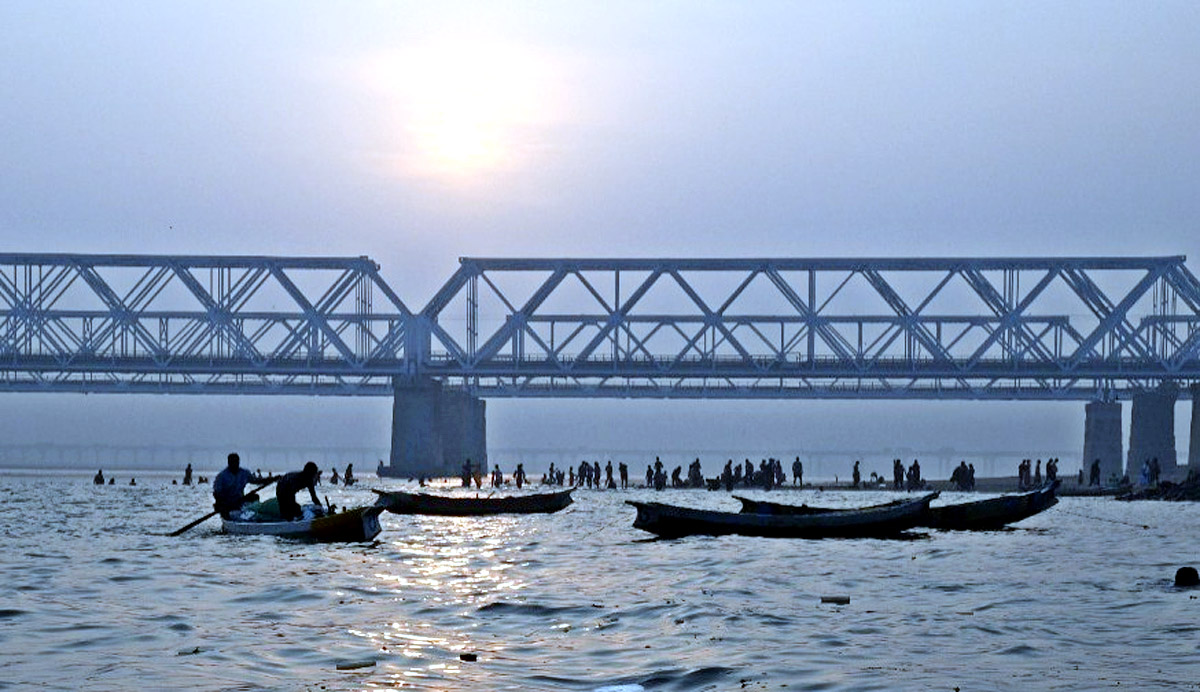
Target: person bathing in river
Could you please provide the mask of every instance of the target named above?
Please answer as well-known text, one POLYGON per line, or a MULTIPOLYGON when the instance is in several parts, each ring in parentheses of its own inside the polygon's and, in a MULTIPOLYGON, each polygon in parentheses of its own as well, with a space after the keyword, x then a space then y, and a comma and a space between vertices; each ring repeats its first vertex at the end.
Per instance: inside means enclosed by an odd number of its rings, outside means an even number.
POLYGON ((333 485, 338 485, 340 481, 340 478, 337 470, 335 466, 331 473, 330 483, 333 485))
POLYGON ((526 473, 523 467, 523 463, 518 463, 514 475, 514 480, 517 487, 519 490, 527 481, 526 473))
POLYGON ((308 461, 301 471, 286 473, 276 483, 276 496, 281 517, 285 522, 304 516, 300 506, 296 501, 295 496, 300 490, 307 489, 313 504, 319 509, 321 504, 315 491, 315 486, 320 475, 320 470, 314 462, 308 461))
POLYGON ((230 453, 227 457, 227 467, 217 474, 212 484, 212 491, 214 499, 214 508, 220 513, 223 518, 229 518, 229 514, 234 511, 240 510, 244 503, 258 501, 258 497, 255 493, 248 496, 244 495, 245 486, 250 482, 262 483, 264 479, 240 467, 240 456, 236 453, 230 453))
POLYGON ((347 465, 346 469, 343 475, 343 483, 345 486, 349 486, 353 485, 356 481, 353 475, 353 463, 347 465))
POLYGON ((183 485, 188 486, 192 484, 193 469, 191 463, 188 463, 185 469, 183 481, 183 485))
POLYGON ((93 480, 94 485, 105 485, 105 479, 102 470, 98 470, 98 471, 93 480))

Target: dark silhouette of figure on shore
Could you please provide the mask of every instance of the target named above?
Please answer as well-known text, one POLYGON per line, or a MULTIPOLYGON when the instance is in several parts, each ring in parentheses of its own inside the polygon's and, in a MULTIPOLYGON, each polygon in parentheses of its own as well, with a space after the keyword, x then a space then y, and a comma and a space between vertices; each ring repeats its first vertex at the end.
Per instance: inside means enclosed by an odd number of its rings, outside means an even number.
POLYGON ((343 475, 343 484, 348 487, 354 484, 357 480, 353 474, 353 463, 348 464, 343 475))
POLYGON ((621 489, 628 489, 628 465, 624 462, 619 462, 618 469, 621 489))
POLYGON ((907 490, 916 490, 924 487, 924 482, 921 477, 920 465, 918 460, 915 459, 909 468, 907 476, 907 490))
POLYGON ((462 487, 470 487, 471 483, 472 471, 471 462, 468 458, 464 463, 461 470, 461 481, 462 487))
POLYGON ((856 489, 860 487, 861 479, 860 465, 860 461, 856 460, 853 465, 852 478, 852 487, 856 489))
POLYGON ((648 464, 645 477, 646 477, 646 487, 650 488, 654 486, 654 480, 655 476, 654 471, 652 466, 648 464))
POLYGON ((611 460, 606 463, 605 470, 606 476, 605 489, 615 489, 616 485, 613 474, 613 468, 611 460))
POLYGON ((336 467, 331 470, 330 484, 334 485, 338 485, 340 481, 340 478, 336 467))
POLYGON ((792 465, 792 470, 793 482, 795 486, 803 487, 803 464, 797 455, 792 465))
POLYGON ((897 458, 893 463, 893 490, 902 490, 904 487, 905 471, 904 466, 901 460, 897 458))
POLYGON ((661 491, 665 489, 667 477, 662 463, 657 456, 654 465, 653 482, 653 486, 656 491, 661 491))
POLYGON ((182 484, 186 486, 191 486, 192 482, 193 471, 191 463, 188 463, 185 469, 182 484))
POLYGON ((518 489, 522 488, 527 481, 526 473, 523 467, 523 463, 518 463, 514 476, 515 483, 518 489))
POLYGON ((1100 461, 1098 457, 1093 462, 1090 469, 1089 487, 1094 486, 1100 486, 1101 483, 1100 478, 1100 461))
POLYGON ((1040 487, 1042 483, 1041 461, 1039 458, 1036 463, 1032 486, 1035 487, 1040 487))

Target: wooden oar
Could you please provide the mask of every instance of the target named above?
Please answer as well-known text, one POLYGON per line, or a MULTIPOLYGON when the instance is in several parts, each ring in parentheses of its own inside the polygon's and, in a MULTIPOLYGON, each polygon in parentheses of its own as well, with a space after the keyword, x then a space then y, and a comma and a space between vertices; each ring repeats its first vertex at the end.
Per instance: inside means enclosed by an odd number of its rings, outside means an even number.
MULTIPOLYGON (((173 537, 179 535, 207 520, 220 513, 215 510, 167 535, 173 537)), ((251 490, 248 494, 252 494, 271 485, 277 481, 278 477, 272 479, 265 483, 251 490)))

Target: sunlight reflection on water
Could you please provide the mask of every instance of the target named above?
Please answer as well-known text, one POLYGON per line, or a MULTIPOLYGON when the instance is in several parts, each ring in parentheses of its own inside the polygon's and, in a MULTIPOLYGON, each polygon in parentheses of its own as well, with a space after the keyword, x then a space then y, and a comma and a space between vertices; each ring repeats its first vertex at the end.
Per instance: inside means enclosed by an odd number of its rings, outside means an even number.
MULTIPOLYGON (((265 537, 221 535, 212 522, 174 539, 163 535, 208 509, 207 488, 170 487, 168 477, 139 479, 139 486, 92 488, 86 478, 0 477, 0 533, 6 558, 0 565, 0 677, 14 685, 69 689, 185 688, 220 689, 592 690, 637 685, 649 690, 802 689, 1030 689, 1053 679, 1057 690, 1120 686, 1172 690, 1200 678, 1196 595, 1169 585, 1176 566, 1197 562, 1193 539, 1200 528, 1200 508, 1190 504, 1121 503, 1099 499, 1064 498, 1058 507, 1009 531, 979 534, 931 533, 917 541, 798 541, 725 537, 656 541, 631 526, 634 511, 621 502, 655 493, 576 491, 576 504, 555 515, 453 518, 384 515, 382 535, 369 544, 317 545, 265 537), (832 594, 851 598, 847 605, 820 603, 832 594)), ((676 491, 654 497, 681 504, 735 510, 738 504, 723 493, 676 491)), ((863 494, 775 491, 774 500, 830 505, 862 503, 863 494)), ((367 489, 328 488, 330 498, 342 506, 373 502, 367 489)))

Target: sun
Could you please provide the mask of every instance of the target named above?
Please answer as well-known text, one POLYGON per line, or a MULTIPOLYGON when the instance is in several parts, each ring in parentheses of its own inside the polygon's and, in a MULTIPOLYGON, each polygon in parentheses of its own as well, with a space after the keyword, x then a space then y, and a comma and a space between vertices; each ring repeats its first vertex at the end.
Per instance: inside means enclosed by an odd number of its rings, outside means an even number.
POLYGON ((537 129, 551 121, 557 110, 550 62, 529 48, 492 39, 466 37, 425 44, 373 58, 368 69, 369 80, 388 97, 388 118, 393 120, 399 138, 395 163, 404 173, 443 178, 471 178, 512 169, 528 162, 537 129))

